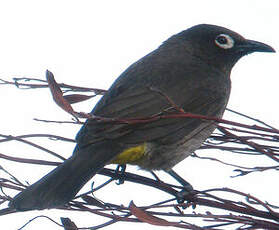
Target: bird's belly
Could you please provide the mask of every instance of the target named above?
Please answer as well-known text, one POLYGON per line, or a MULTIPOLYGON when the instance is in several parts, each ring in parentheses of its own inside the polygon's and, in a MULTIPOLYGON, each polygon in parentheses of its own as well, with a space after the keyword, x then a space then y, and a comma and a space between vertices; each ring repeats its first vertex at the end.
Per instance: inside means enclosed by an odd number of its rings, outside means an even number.
POLYGON ((149 142, 133 147, 127 149, 118 155, 111 163, 118 164, 130 164, 137 165, 141 168, 147 170, 168 170, 187 157, 201 146, 204 141, 209 137, 216 127, 216 125, 211 122, 202 122, 204 123, 190 133, 189 133, 182 139, 176 143, 172 144, 166 145, 159 144, 155 142, 149 142))
POLYGON ((207 139, 216 127, 217 126, 212 124, 202 127, 204 128, 200 127, 193 131, 178 142, 174 144, 166 146, 151 146, 156 148, 148 156, 148 160, 143 161, 140 167, 145 169, 152 170, 163 170, 167 171, 173 167, 178 163, 183 160, 190 155, 201 146, 203 142, 207 139))

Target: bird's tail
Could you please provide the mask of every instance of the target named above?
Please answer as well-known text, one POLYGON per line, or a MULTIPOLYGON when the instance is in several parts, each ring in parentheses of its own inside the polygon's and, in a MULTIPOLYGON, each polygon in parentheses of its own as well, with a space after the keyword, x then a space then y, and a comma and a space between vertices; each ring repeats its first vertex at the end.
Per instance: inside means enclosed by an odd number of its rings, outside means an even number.
POLYGON ((41 179, 27 188, 23 191, 14 197, 14 199, 10 202, 9 206, 19 211, 22 211, 38 209, 44 209, 57 207, 65 204, 71 200, 75 196, 85 183, 110 161, 115 155, 121 151, 118 144, 107 143, 101 142, 103 143, 94 144, 85 148, 80 149, 76 148, 72 157, 68 159, 41 179))

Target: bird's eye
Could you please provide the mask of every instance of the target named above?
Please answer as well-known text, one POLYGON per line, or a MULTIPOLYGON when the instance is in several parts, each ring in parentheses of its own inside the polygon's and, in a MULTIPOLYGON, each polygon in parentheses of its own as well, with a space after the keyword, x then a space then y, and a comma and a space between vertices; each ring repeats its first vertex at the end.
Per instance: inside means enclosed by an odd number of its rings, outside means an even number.
POLYGON ((234 40, 229 35, 225 34, 221 34, 217 36, 215 40, 215 44, 221 48, 225 49, 229 49, 233 47, 234 45, 234 40))

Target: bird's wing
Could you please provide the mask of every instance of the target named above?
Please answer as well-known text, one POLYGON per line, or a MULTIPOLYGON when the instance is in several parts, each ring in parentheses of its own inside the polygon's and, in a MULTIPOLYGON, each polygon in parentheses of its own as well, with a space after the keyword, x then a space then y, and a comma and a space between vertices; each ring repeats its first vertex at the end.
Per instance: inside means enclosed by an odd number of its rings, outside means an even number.
MULTIPOLYGON (((108 118, 130 119, 131 118, 143 118, 153 116, 159 114, 167 114, 171 111, 175 113, 174 104, 182 108, 187 112, 212 116, 219 114, 224 108, 224 98, 213 91, 205 87, 191 85, 191 80, 187 84, 182 84, 175 82, 170 84, 166 87, 162 87, 158 90, 153 86, 140 85, 135 84, 131 86, 131 82, 127 85, 123 84, 113 86, 105 96, 100 101, 92 112, 96 115, 108 118)), ((79 133, 77 137, 77 141, 80 146, 86 145, 106 139, 115 139, 124 144, 138 145, 144 142, 155 141, 159 141, 163 143, 171 143, 176 141, 189 134, 201 124, 201 120, 190 118, 170 118, 168 119, 161 119, 151 122, 131 124, 108 122, 99 122, 95 120, 88 120, 79 133)))

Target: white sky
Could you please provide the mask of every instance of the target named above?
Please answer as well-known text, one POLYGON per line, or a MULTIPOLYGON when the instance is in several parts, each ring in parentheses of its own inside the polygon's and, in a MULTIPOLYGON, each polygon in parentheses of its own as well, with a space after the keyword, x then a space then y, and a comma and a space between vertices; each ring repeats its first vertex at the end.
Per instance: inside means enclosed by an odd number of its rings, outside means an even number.
MULTIPOLYGON (((46 68, 53 72, 57 81, 77 85, 107 89, 120 73, 126 69, 129 65, 157 47, 170 36, 196 24, 203 23, 215 24, 227 27, 238 32, 247 38, 264 42, 279 50, 279 9, 278 0, 261 1, 259 0, 235 1, 213 0, 209 1, 193 0, 142 0, 138 1, 120 0, 104 0, 100 1, 88 0, 73 1, 69 0, 27 1, 0 0, 0 78, 9 79, 13 77, 32 77, 43 78, 46 68)), ((261 119, 279 128, 278 110, 278 68, 279 58, 278 54, 256 53, 242 59, 235 67, 232 74, 233 87, 229 107, 236 110, 261 119)), ((47 133, 51 132, 73 138, 78 129, 71 126, 46 125, 31 120, 34 118, 57 120, 69 120, 70 116, 57 107, 52 101, 49 92, 45 90, 20 91, 10 87, 0 87, 1 109, 1 134, 47 133)), ((229 179, 233 168, 222 169, 223 166, 212 162, 187 159, 176 167, 177 172, 184 176, 198 189, 228 186, 252 193, 262 198, 278 204, 278 188, 274 188, 274 181, 278 175, 274 172, 257 173, 243 178, 229 179)), ((40 169, 36 165, 29 172, 26 165, 12 163, 0 159, 0 164, 21 178, 34 178, 29 181, 34 182, 47 172, 50 168, 40 169)), ((145 187, 137 185, 128 189, 111 186, 118 191, 112 195, 125 196, 124 204, 133 199, 137 204, 144 200, 137 197, 141 191, 144 196, 145 204, 152 204, 156 191, 145 192, 145 187)), ((28 212, 1 217, 1 226, 5 225, 5 229, 14 230, 20 227, 39 212, 28 212)), ((0 153, 15 154, 20 157, 38 156, 31 148, 14 144, 0 145, 0 153)), ((51 216, 59 221, 58 217, 68 215, 81 227, 95 225, 98 219, 95 215, 85 220, 78 214, 72 216, 53 210, 38 213, 51 216)), ((60 229, 46 220, 39 219, 24 229, 60 229)), ((121 223, 107 228, 138 229, 165 229, 144 224, 125 224, 121 223)), ((86 112, 91 110, 94 105, 94 99, 89 103, 84 103, 75 108, 86 112)), ((60 149, 69 156, 74 146, 67 146, 60 149)), ((101 197, 105 200, 112 193, 104 193, 101 197)))

